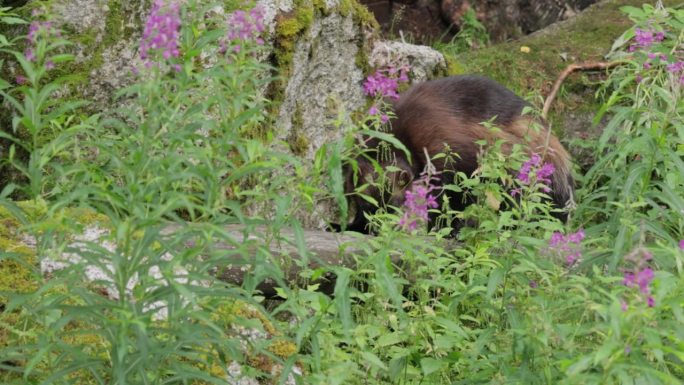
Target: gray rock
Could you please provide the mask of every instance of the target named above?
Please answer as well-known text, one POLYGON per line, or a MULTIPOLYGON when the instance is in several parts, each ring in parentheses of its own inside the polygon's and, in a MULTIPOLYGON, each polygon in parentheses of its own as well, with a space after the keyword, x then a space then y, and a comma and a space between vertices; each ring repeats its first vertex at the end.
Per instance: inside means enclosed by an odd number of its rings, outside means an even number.
POLYGON ((445 73, 447 67, 445 59, 443 55, 430 47, 415 45, 397 41, 380 41, 375 44, 369 57, 369 64, 374 67, 378 68, 390 66, 398 67, 402 65, 408 65, 410 72, 410 77, 413 82, 418 82, 427 80, 445 73))
POLYGON ((279 115, 281 138, 290 143, 290 147, 307 159, 312 159, 316 151, 326 142, 340 138, 341 134, 333 123, 341 111, 356 111, 365 105, 365 99, 361 85, 364 73, 356 66, 355 59, 359 52, 360 38, 360 30, 350 15, 346 17, 334 13, 329 16, 314 20, 309 32, 297 42, 294 52, 292 74, 287 84, 279 115), (298 147, 292 142, 301 140, 309 145, 298 147))

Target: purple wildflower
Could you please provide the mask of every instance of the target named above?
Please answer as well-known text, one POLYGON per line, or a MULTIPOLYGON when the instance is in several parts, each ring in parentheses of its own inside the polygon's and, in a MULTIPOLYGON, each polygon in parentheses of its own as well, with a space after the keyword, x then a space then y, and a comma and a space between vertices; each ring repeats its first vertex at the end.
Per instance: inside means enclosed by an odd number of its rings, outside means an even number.
POLYGON ((372 75, 368 76, 363 86, 365 92, 368 96, 379 97, 389 97, 395 99, 400 98, 397 91, 398 87, 398 79, 387 77, 383 72, 378 70, 372 75))
POLYGON ((625 271, 623 275, 623 285, 634 288, 638 288, 639 292, 646 300, 649 307, 653 307, 655 305, 655 301, 650 291, 650 285, 655 277, 653 270, 646 264, 652 259, 652 255, 646 248, 641 247, 625 256, 625 260, 634 264, 633 268, 625 271))
POLYGON ((26 83, 27 82, 27 78, 25 76, 21 75, 17 75, 16 78, 16 82, 18 85, 22 85, 26 83))
POLYGON ((34 53, 33 48, 27 48, 26 50, 25 48, 24 54, 25 58, 30 62, 34 62, 36 59, 36 57, 34 53))
POLYGON ((145 66, 149 68, 151 62, 150 57, 156 52, 161 52, 162 57, 167 60, 173 57, 178 57, 180 53, 178 48, 179 30, 181 25, 179 3, 171 1, 168 5, 165 0, 155 0, 145 25, 140 46, 140 56, 145 62, 145 66))
MULTIPOLYGON (((36 49, 40 39, 48 39, 56 36, 60 36, 60 31, 54 28, 51 21, 48 20, 44 21, 35 19, 30 22, 27 38, 28 43, 24 53, 25 58, 30 62, 36 62, 41 59, 37 55, 36 49)), ((47 60, 44 65, 47 70, 53 69, 55 65, 51 60, 47 60)), ((32 13, 32 17, 37 18, 42 14, 42 10, 35 9, 32 13)))
POLYGON ((367 113, 369 114, 367 115, 373 116, 377 114, 378 114, 379 111, 376 105, 372 105, 369 109, 367 113))
POLYGON ((669 64, 666 67, 667 71, 671 73, 675 73, 679 72, 684 71, 684 61, 679 60, 679 61, 669 64))
POLYGON ((584 239, 585 235, 585 234, 582 228, 575 233, 572 233, 567 236, 568 242, 578 244, 584 239))
POLYGON ((630 345, 626 345, 624 349, 624 351, 626 355, 630 354, 632 349, 630 345))
POLYGON ((405 196, 404 206, 406 210, 399 222, 400 226, 409 231, 417 229, 419 221, 428 221, 428 208, 437 208, 438 204, 435 197, 430 193, 437 188, 430 184, 430 179, 425 176, 413 182, 411 189, 406 191, 405 196))
POLYGON ((682 250, 684 250, 684 239, 683 239, 679 241, 679 248, 682 250))
MULTIPOLYGON (((404 82, 408 81, 408 66, 391 66, 384 69, 378 70, 372 75, 368 76, 364 82, 363 87, 364 93, 369 96, 376 98, 391 98, 395 100, 399 98, 398 90, 399 82, 404 82)), ((380 113, 380 120, 383 125, 389 121, 389 117, 383 109, 377 107, 375 103, 368 112, 369 115, 375 115, 380 113)), ((388 103, 382 103, 381 106, 384 106, 388 103)))
POLYGON ((636 28, 635 33, 635 40, 638 48, 647 48, 651 46, 654 42, 658 42, 663 41, 665 36, 664 32, 660 31, 656 32, 649 30, 641 30, 640 28, 636 28))
POLYGON ((645 268, 637 273, 636 278, 636 282, 639 287, 640 291, 644 294, 649 294, 649 286, 650 282, 654 279, 654 274, 651 268, 645 268))
POLYGON ((620 302, 621 306, 621 310, 624 312, 626 312, 628 309, 628 305, 626 301, 622 300, 620 302))
MULTIPOLYGON (((228 30, 226 40, 233 45, 233 52, 239 52, 242 46, 239 42, 254 42, 258 45, 263 45, 264 41, 261 36, 265 29, 264 19, 265 7, 258 5, 248 11, 242 10, 237 10, 227 16, 227 20, 228 30)), ((226 42, 221 41, 221 51, 226 52, 226 42)))
POLYGON ((624 273, 623 285, 630 287, 634 287, 639 286, 639 291, 643 294, 650 294, 649 286, 650 282, 654 279, 654 275, 653 270, 647 267, 641 270, 640 270, 635 273, 629 272, 624 273))
POLYGON ((573 266, 582 258, 581 247, 581 243, 585 236, 584 231, 581 229, 574 233, 571 233, 566 236, 559 232, 554 232, 549 241, 549 249, 556 255, 562 258, 564 258, 568 266, 573 266))
POLYGON ((559 246, 560 244, 565 242, 565 238, 562 233, 558 232, 554 232, 551 237, 549 241, 549 246, 554 248, 559 246))
MULTIPOLYGON (((517 178, 519 181, 526 185, 540 184, 542 191, 549 193, 552 190, 548 187, 552 182, 550 178, 556 169, 552 163, 546 162, 542 164, 542 160, 540 154, 533 153, 528 161, 524 163, 519 171, 517 178), (535 177, 532 181, 530 178, 530 173, 535 177)), ((513 191, 519 194, 519 191, 513 191)))
POLYGON ((536 281, 534 280, 530 280, 529 283, 530 288, 535 289, 539 286, 538 285, 536 281))

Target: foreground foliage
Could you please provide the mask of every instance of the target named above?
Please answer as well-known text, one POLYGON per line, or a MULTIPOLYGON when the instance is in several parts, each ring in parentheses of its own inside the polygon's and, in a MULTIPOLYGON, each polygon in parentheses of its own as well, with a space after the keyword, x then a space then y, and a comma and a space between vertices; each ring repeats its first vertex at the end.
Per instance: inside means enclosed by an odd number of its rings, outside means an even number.
MULTIPOLYGON (((624 9, 636 23, 615 45, 613 56, 626 62, 605 81, 603 114, 612 117, 597 146, 595 166, 584 175, 570 226, 566 228, 549 215, 544 182, 550 171, 519 147, 505 158, 495 144, 482 154, 483 165, 477 175, 459 175, 449 189, 468 189, 475 203, 462 213, 454 212, 425 185, 417 185, 408 206, 380 213, 371 220, 380 235, 360 244, 356 269, 333 266, 312 271, 295 213, 320 199, 335 199, 346 213, 341 167, 359 154, 352 137, 359 131, 390 140, 381 130, 391 112, 374 103, 369 124, 347 128, 345 140, 323 146, 310 167, 281 150, 265 110, 264 88, 271 80, 271 69, 257 61, 263 47, 260 9, 232 12, 227 25, 199 1, 180 5, 156 1, 140 46, 144 56, 132 71, 138 83, 120 93, 120 109, 108 115, 85 115, 79 102, 52 99, 62 80, 51 76, 51 69, 70 58, 67 46, 45 16, 36 12, 25 42, 0 40, 22 68, 21 78, 0 81, 1 94, 14 107, 15 119, 0 135, 30 155, 23 159, 12 149, 5 160, 26 176, 26 184, 6 186, 0 195, 2 223, 13 231, 0 231, 0 248, 0 273, 14 276, 13 285, 0 285, 0 381, 12 384, 164 384, 236 383, 249 377, 268 383, 359 384, 547 383, 588 384, 636 383, 675 384, 684 382, 684 272, 684 162, 684 108, 682 97, 684 11, 650 7, 624 9), (269 253, 268 243, 282 241, 280 229, 294 227, 303 279, 314 280, 328 270, 337 275, 334 297, 286 282, 280 261, 269 253), (430 207, 443 221, 478 219, 478 227, 462 231, 457 249, 445 239, 449 228, 426 233, 419 224, 430 207), (247 273, 240 288, 218 280, 216 266, 242 265, 247 273), (266 278, 279 283, 282 302, 267 304, 255 287, 266 278), (43 279, 45 262, 69 256, 69 265, 43 279), (221 226, 232 222, 245 225, 245 239, 233 239, 221 226), (20 206, 9 198, 18 192, 32 200, 20 206), (68 209, 91 213, 89 219, 74 220, 68 209), (91 238, 79 235, 85 227, 100 229, 91 238), (13 245, 35 243, 34 250, 13 245), (232 245, 230 249, 216 247, 217 242, 232 245), (248 237, 258 233, 265 242, 248 237), (399 255, 402 265, 390 262, 399 255)), ((381 71, 370 77, 376 85, 396 84, 405 77, 404 68, 381 71)))

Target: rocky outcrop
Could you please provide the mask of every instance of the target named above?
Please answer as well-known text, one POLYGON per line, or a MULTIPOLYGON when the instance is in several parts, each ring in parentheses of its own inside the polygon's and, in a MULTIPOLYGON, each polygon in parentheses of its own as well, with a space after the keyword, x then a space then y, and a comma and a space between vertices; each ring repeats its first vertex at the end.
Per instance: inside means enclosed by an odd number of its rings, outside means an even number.
MULTIPOLYGON (((270 127, 293 154, 311 161, 317 151, 324 143, 340 139, 343 134, 341 128, 354 124, 351 117, 365 111, 367 102, 362 87, 363 80, 376 69, 387 65, 390 60, 410 64, 413 80, 422 80, 445 72, 446 66, 441 54, 427 47, 380 41, 377 32, 377 24, 369 11, 354 0, 303 1, 299 0, 261 0, 256 3, 264 9, 265 39, 271 49, 260 57, 276 67, 280 78, 264 90, 273 101, 276 127, 270 127)), ((125 2, 110 0, 57 0, 50 3, 48 11, 65 32, 66 37, 74 43, 75 60, 67 70, 72 78, 64 92, 68 98, 85 99, 91 103, 89 107, 93 112, 105 112, 112 109, 114 93, 135 81, 132 69, 140 65, 139 48, 142 31, 148 10, 149 2, 125 2)), ((316 214, 303 214, 301 219, 307 227, 321 228, 326 224, 321 215, 329 218, 336 209, 326 203, 315 209, 316 214)), ((211 11, 220 16, 228 17, 229 11, 217 8, 211 11)), ((203 55, 202 59, 205 66, 211 66, 211 55, 203 55)), ((9 70, 16 76, 20 72, 16 65, 9 70)), ((27 7, 35 5, 30 1, 27 7)))
POLYGON ((517 37, 536 31, 556 22, 573 16, 597 0, 558 0, 554 1, 540 0, 473 1, 469 0, 441 0, 441 16, 459 29, 462 25, 463 17, 469 10, 473 10, 478 20, 484 24, 492 40, 499 41, 517 37))
POLYGON ((477 20, 484 25, 492 41, 496 42, 518 37, 541 29, 555 22, 567 19, 597 1, 595 0, 506 0, 502 1, 460 0, 361 0, 376 16, 383 32, 391 36, 403 36, 417 42, 451 41, 459 30, 471 21, 464 21, 465 14, 471 10, 477 20))

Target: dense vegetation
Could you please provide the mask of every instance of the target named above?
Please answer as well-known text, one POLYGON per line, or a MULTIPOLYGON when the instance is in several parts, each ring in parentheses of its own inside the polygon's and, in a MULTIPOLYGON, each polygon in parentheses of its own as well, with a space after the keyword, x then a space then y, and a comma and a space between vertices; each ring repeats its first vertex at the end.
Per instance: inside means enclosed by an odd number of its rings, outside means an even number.
MULTIPOLYGON (((273 69, 257 59, 264 48, 262 10, 233 11, 226 26, 204 1, 154 2, 142 37, 140 65, 130 69, 137 82, 120 93, 117 110, 88 115, 84 101, 58 99, 63 78, 53 72, 70 59, 69 45, 41 11, 34 12, 27 36, 11 39, 0 35, 0 49, 21 67, 21 76, 0 80, 0 94, 14 115, 0 136, 10 146, 0 159, 22 173, 25 183, 7 184, 0 194, 0 383, 18 384, 238 384, 257 377, 265 383, 358 384, 559 384, 679 384, 684 382, 684 86, 684 10, 647 6, 623 9, 635 23, 614 45, 610 60, 622 61, 601 86, 596 120, 609 119, 601 137, 594 144, 594 165, 582 175, 569 225, 552 218, 546 199, 546 181, 553 170, 520 147, 504 157, 497 142, 483 148, 482 166, 475 175, 459 175, 449 189, 468 190, 476 203, 462 212, 452 212, 430 186, 430 171, 416 183, 406 205, 372 217, 379 236, 358 243, 357 267, 326 266, 313 270, 296 214, 323 199, 334 199, 346 213, 342 169, 360 154, 354 138, 361 133, 391 140, 382 130, 391 111, 380 101, 406 79, 406 68, 380 69, 366 80, 365 91, 379 102, 370 107, 368 122, 350 126, 340 123, 345 139, 320 148, 312 165, 285 152, 272 131, 264 90, 273 79, 273 69), (337 276, 333 296, 320 292, 317 284, 298 286, 285 280, 284 265, 269 250, 270 243, 285 242, 280 230, 294 228, 300 282, 314 282, 328 271, 337 276), (443 220, 476 218, 479 226, 460 232, 458 246, 448 239, 449 228, 426 232, 423 220, 429 208, 443 220), (246 275, 241 288, 219 280, 221 266, 242 265, 246 275), (267 302, 255 287, 267 278, 278 283, 281 300, 267 302), (236 239, 223 229, 225 224, 243 224, 245 239, 236 239), (70 260, 45 277, 43 271, 61 257, 70 260), (209 66, 203 66, 202 55, 217 57, 209 66)), ((22 24, 8 9, 1 9, 0 23, 22 24)))

